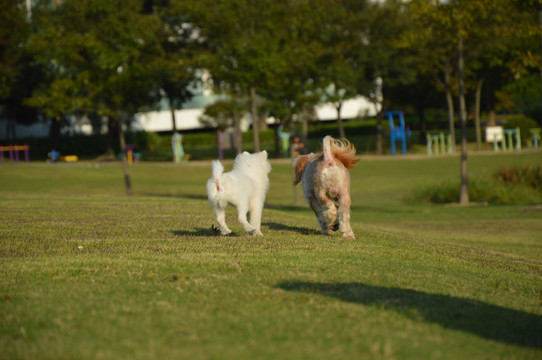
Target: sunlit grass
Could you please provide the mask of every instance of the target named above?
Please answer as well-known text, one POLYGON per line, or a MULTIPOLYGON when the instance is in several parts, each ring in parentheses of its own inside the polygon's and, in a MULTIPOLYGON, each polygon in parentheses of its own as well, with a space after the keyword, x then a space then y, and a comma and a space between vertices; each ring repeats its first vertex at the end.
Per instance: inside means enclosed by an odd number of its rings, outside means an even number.
MULTIPOLYGON (((247 236, 237 222, 234 208, 229 208, 227 221, 234 236, 218 236, 211 227, 216 223, 205 195, 205 181, 210 175, 210 165, 204 162, 178 166, 167 164, 138 164, 130 167, 135 196, 125 197, 120 165, 83 163, 57 166, 34 164, 0 168, 0 347, 3 359, 70 358, 86 359, 151 358, 229 359, 252 358, 322 359, 337 358, 447 358, 539 358, 542 354, 542 237, 542 208, 537 204, 466 207, 403 203, 403 199, 416 189, 458 176, 458 158, 386 159, 364 158, 352 172, 353 224, 356 240, 320 235, 313 215, 304 202, 294 203, 290 163, 273 161, 271 185, 262 221, 263 238, 247 236)), ((502 165, 540 162, 540 153, 472 157, 468 165, 473 176, 486 176, 502 165)))

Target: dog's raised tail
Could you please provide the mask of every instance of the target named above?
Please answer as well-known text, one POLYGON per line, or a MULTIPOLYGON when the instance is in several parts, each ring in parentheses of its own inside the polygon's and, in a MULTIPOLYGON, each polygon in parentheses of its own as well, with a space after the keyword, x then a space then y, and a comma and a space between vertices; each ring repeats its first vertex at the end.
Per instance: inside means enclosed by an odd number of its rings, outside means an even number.
POLYGON ((324 161, 327 167, 335 165, 333 159, 336 159, 342 163, 347 169, 353 168, 360 159, 356 157, 356 150, 354 146, 346 139, 334 139, 330 136, 326 136, 323 141, 323 151, 324 161))
POLYGON ((219 192, 222 190, 221 177, 224 171, 224 167, 223 166, 220 162, 219 160, 216 160, 212 161, 212 177, 214 184, 215 182, 217 192, 219 192))
POLYGON ((221 176, 223 174, 224 168, 222 164, 221 164, 219 160, 215 160, 213 161, 212 162, 212 176, 213 178, 217 178, 221 176))

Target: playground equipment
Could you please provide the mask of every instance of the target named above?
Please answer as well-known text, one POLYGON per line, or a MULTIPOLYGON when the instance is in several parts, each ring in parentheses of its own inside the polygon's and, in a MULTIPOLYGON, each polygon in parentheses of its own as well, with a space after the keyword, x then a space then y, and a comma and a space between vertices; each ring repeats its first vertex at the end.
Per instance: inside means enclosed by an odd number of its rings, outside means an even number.
POLYGON ((289 145, 290 139, 290 135, 288 132, 284 132, 284 127, 281 123, 278 128, 278 134, 280 141, 282 153, 283 158, 284 157, 289 157, 289 149, 290 143, 289 145))
POLYGON ((504 129, 500 126, 496 126, 492 127, 486 127, 486 143, 493 142, 494 151, 498 151, 499 147, 498 143, 500 142, 503 151, 512 150, 514 149, 519 150, 521 149, 521 141, 520 130, 519 128, 511 129, 504 129))
POLYGON ((504 150, 504 129, 500 126, 495 126, 489 127, 488 125, 485 132, 486 144, 493 143, 494 151, 498 151, 499 147, 498 145, 499 141, 502 145, 504 150))
POLYGON ((395 143, 400 140, 402 143, 402 154, 407 154, 406 145, 406 141, 411 135, 410 129, 406 128, 404 120, 403 112, 397 111, 388 111, 384 113, 388 117, 390 129, 391 151, 392 156, 396 154, 396 147, 395 143), (395 127, 394 120, 394 116, 397 116, 399 119, 399 125, 395 127))
POLYGON ((135 150, 135 145, 133 144, 126 144, 125 150, 126 149, 127 162, 130 164, 131 164, 134 162, 138 162, 141 155, 140 153, 136 153, 135 150))
POLYGON ((505 129, 504 131, 506 139, 503 142, 503 150, 507 151, 507 148, 511 150, 514 148, 517 150, 521 150, 521 142, 520 131, 519 127, 514 129, 505 129), (515 147, 512 139, 512 136, 514 136, 515 140, 515 147))
POLYGON ((529 141, 529 147, 533 147, 536 149, 537 149, 539 144, 541 141, 541 133, 542 129, 540 128, 531 128, 533 129, 529 129, 530 135, 531 133, 531 138, 529 141))
POLYGON ((449 134, 445 136, 443 132, 438 133, 433 135, 429 133, 427 135, 427 150, 429 155, 433 155, 433 151, 437 156, 441 153, 444 154, 445 152, 452 153, 452 146, 451 135, 449 134), (434 152, 433 150, 434 147, 434 152))
POLYGON ((224 156, 223 155, 223 151, 232 149, 233 137, 233 132, 229 131, 227 131, 217 130, 218 148, 218 156, 219 160, 223 160, 224 156))
POLYGON ((4 163, 4 152, 9 152, 10 163, 12 164, 14 161, 17 163, 19 162, 20 158, 19 152, 22 151, 24 152, 25 162, 29 163, 29 146, 26 144, 22 145, 14 145, 4 146, 0 145, 0 163, 4 163))
POLYGON ((174 161, 175 163, 179 163, 185 160, 185 155, 182 143, 183 139, 183 135, 178 133, 179 132, 175 132, 172 137, 171 141, 174 157, 174 161))

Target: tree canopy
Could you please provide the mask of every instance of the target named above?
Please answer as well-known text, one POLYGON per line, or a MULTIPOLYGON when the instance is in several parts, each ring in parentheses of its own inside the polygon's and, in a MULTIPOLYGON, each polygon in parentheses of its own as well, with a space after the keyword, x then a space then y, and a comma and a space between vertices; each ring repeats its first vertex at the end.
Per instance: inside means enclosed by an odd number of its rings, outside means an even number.
MULTIPOLYGON (((1 4, 0 41, 0 105, 5 114, 16 103, 36 108, 46 118, 59 120, 73 113, 96 114, 114 119, 122 112, 129 115, 152 106, 166 96, 173 111, 191 96, 190 88, 204 68, 210 73, 216 92, 224 93, 244 104, 253 119, 255 149, 259 148, 258 125, 262 113, 276 116, 283 122, 301 121, 304 131, 316 104, 329 101, 336 105, 338 125, 341 129, 341 103, 360 94, 383 104, 384 109, 415 108, 422 125, 424 108, 448 106, 451 131, 455 117, 458 92, 457 67, 457 42, 460 34, 464 44, 465 64, 465 88, 472 112, 477 101, 485 112, 501 108, 526 108, 512 93, 527 86, 540 97, 540 84, 531 80, 540 73, 540 26, 538 16, 540 1, 494 0, 452 0, 445 2, 433 0, 387 1, 269 0, 131 0, 121 3, 104 0, 45 0, 34 3, 31 18, 23 0, 1 4)), ((16 121, 23 122, 23 116, 15 115, 16 121)))

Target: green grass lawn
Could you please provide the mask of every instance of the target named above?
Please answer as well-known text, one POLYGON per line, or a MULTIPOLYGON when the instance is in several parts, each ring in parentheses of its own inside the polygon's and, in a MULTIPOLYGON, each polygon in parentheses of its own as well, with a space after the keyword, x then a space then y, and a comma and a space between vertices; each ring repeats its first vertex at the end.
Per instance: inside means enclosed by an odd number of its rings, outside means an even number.
MULTIPOLYGON (((540 359, 542 355, 542 205, 537 197, 529 204, 460 206, 405 203, 404 199, 417 189, 459 177, 459 157, 364 157, 352 171, 352 224, 357 240, 320 235, 314 215, 302 200, 294 202, 291 167, 287 161, 272 161, 271 186, 262 220, 263 238, 245 235, 231 206, 226 219, 234 235, 223 237, 211 230, 216 223, 205 193, 205 183, 210 175, 210 162, 193 162, 177 166, 167 163, 141 163, 130 166, 134 196, 125 197, 121 165, 86 163, 48 165, 39 163, 0 166, 0 359, 251 359, 255 358, 310 359, 360 358, 379 359, 540 359)), ((488 177, 501 166, 542 164, 542 153, 522 153, 470 155, 469 174, 474 177, 488 177)))

